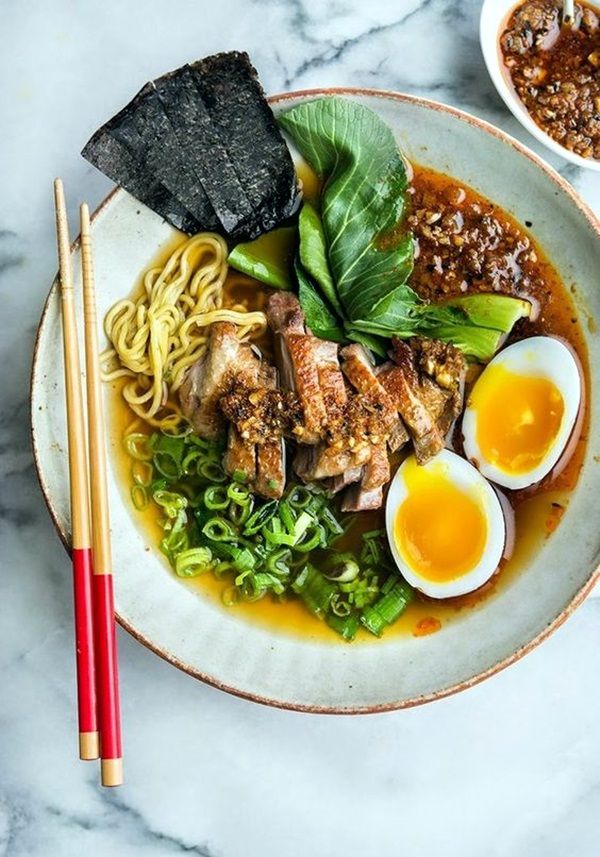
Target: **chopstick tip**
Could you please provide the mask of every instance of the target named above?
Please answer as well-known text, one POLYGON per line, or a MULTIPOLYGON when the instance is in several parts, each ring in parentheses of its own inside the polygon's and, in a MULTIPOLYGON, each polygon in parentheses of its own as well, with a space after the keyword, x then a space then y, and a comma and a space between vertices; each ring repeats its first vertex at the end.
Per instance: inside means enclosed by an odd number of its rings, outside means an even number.
POLYGON ((84 202, 80 204, 80 214, 81 228, 86 233, 89 231, 90 219, 88 203, 84 202))

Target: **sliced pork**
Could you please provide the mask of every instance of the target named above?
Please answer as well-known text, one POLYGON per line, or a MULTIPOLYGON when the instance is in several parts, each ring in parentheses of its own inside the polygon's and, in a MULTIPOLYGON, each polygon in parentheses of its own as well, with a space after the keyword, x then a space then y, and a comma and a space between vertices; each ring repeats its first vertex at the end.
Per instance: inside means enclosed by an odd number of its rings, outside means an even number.
POLYGON ((234 376, 251 380, 257 377, 260 366, 260 360, 249 345, 240 342, 236 334, 237 326, 228 322, 216 322, 211 327, 207 350, 204 356, 190 367, 179 393, 182 411, 198 435, 209 440, 216 440, 225 429, 225 421, 219 407, 219 400, 227 390, 234 376))
POLYGON ((256 478, 257 468, 257 449, 256 444, 244 440, 234 426, 229 426, 227 449, 223 458, 223 466, 226 472, 231 475, 236 474, 243 474, 244 479, 248 484, 253 484, 256 478))
POLYGON ((362 345, 353 344, 341 349, 342 367, 344 374, 358 393, 365 397, 364 407, 374 415, 374 431, 371 438, 374 444, 387 439, 392 451, 398 451, 408 440, 408 434, 393 400, 377 376, 375 364, 369 354, 362 345))
POLYGON ((292 293, 280 291, 270 296, 266 307, 267 316, 275 341, 275 351, 282 385, 297 394, 303 414, 303 421, 295 427, 295 436, 302 444, 317 444, 322 437, 327 420, 327 412, 319 375, 319 365, 324 362, 321 341, 305 330, 303 313, 298 300, 292 293))
MULTIPOLYGON (((269 437, 265 436, 257 442, 257 472, 254 487, 259 495, 266 498, 279 499, 284 492, 286 478, 285 445, 281 430, 277 432, 272 430, 269 437)), ((263 384, 263 388, 273 393, 277 392, 278 376, 277 370, 264 362, 259 380, 263 384)))
POLYGON ((454 346, 437 341, 416 337, 408 341, 394 339, 390 355, 393 361, 379 368, 378 378, 393 400, 412 437, 416 456, 419 463, 424 463, 443 448, 446 436, 462 405, 465 364, 461 353, 454 346))

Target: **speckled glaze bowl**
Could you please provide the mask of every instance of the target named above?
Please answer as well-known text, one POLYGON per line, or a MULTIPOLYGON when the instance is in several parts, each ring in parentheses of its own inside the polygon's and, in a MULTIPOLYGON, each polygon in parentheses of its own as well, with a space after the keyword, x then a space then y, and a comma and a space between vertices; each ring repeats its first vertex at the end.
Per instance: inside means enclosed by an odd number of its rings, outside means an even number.
MULTIPOLYGON (((119 622, 142 643, 186 672, 227 691, 267 704, 307 711, 347 713, 383 711, 423 703, 469 687, 521 657, 565 620, 593 587, 600 558, 600 438, 597 400, 591 395, 591 434, 582 476, 558 530, 513 582, 477 609, 466 611, 439 633, 423 638, 399 637, 349 645, 289 635, 252 624, 180 583, 168 572, 157 552, 146 550, 147 536, 137 528, 132 511, 118 484, 114 463, 109 476, 117 608, 119 622)), ((307 99, 336 92, 357 100, 375 110, 390 125, 409 158, 460 178, 513 213, 521 221, 533 221, 532 232, 548 253, 567 284, 575 284, 581 313, 586 317, 600 317, 600 292, 596 286, 600 260, 599 226, 594 217, 566 182, 523 146, 486 123, 440 104, 393 93, 355 89, 296 92, 271 99, 276 112, 307 99)), ((65 416, 59 302, 55 283, 42 314, 34 356, 31 405, 34 454, 42 489, 61 539, 68 545, 69 522, 65 416)), ((121 190, 114 191, 94 213, 92 229, 100 316, 113 302, 129 293, 140 273, 173 234, 172 228, 121 190)), ((585 323, 594 392, 600 369, 600 338, 585 323)), ((78 244, 73 245, 74 271, 79 271, 78 244)))

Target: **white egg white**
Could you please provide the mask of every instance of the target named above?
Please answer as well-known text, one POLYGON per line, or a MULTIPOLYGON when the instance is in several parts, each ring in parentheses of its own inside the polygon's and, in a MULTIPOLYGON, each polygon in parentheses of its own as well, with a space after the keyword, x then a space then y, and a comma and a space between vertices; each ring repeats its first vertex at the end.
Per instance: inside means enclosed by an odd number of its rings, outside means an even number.
POLYGON ((468 400, 464 413, 462 427, 465 454, 484 476, 496 484, 514 490, 531 486, 545 477, 557 464, 569 440, 576 422, 581 403, 582 385, 580 368, 570 348, 556 337, 538 336, 522 340, 499 352, 483 371, 473 390, 484 376, 489 367, 501 365, 508 371, 524 376, 545 378, 553 383, 562 395, 564 406, 563 416, 557 435, 540 464, 528 472, 516 474, 507 473, 486 459, 477 440, 478 413, 468 400))
MULTIPOLYGON (((404 578, 414 587, 430 597, 440 599, 462 595, 473 591, 486 583, 497 569, 504 552, 506 537, 506 524, 500 500, 492 487, 468 461, 449 450, 444 450, 425 464, 419 466, 426 469, 442 468, 444 478, 476 500, 487 522, 487 537, 480 559, 471 570, 449 581, 437 582, 424 578, 410 563, 397 543, 394 528, 397 512, 409 494, 409 487, 405 478, 407 464, 414 461, 413 455, 399 467, 391 483, 386 505, 386 525, 388 540, 393 557, 404 578)), ((456 519, 456 527, 461 527, 461 521, 456 519)))

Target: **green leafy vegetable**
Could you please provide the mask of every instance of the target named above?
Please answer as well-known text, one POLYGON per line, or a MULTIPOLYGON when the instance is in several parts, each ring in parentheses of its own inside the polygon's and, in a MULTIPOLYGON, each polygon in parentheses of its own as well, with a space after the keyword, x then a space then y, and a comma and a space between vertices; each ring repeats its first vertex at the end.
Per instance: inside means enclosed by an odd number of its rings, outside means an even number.
POLYGON ((300 238, 299 255, 301 264, 306 273, 311 276, 318 285, 326 300, 338 316, 343 316, 343 311, 329 267, 327 243, 321 219, 315 208, 309 203, 305 203, 301 210, 299 218, 299 234, 300 238))
POLYGON ((299 222, 300 245, 295 267, 300 300, 309 326, 320 337, 340 341, 345 338, 360 342, 382 356, 387 352, 386 341, 393 335, 404 338, 419 334, 455 343, 467 355, 486 362, 493 356, 502 338, 518 318, 529 314, 530 306, 526 301, 497 294, 469 296, 440 304, 425 303, 407 283, 413 264, 414 251, 412 235, 404 223, 408 181, 404 164, 391 130, 376 114, 359 103, 333 96, 305 102, 282 114, 279 121, 324 183, 320 215, 312 205, 304 203, 299 222))
POLYGON ((314 334, 320 338, 342 343, 346 338, 343 326, 332 310, 328 306, 297 260, 295 266, 295 271, 298 284, 298 296, 305 315, 307 325, 314 334))
POLYGON ((398 147, 388 126, 372 111, 353 101, 334 97, 305 102, 280 116, 280 122, 319 177, 326 180, 321 203, 323 230, 327 243, 327 256, 340 303, 349 319, 365 318, 372 308, 397 285, 405 282, 413 267, 413 239, 406 229, 398 228, 406 209, 407 175, 398 147))
POLYGON ((273 287, 288 290, 292 288, 292 266, 297 240, 297 231, 295 227, 282 227, 264 235, 253 241, 239 244, 229 253, 228 262, 233 268, 273 287))

